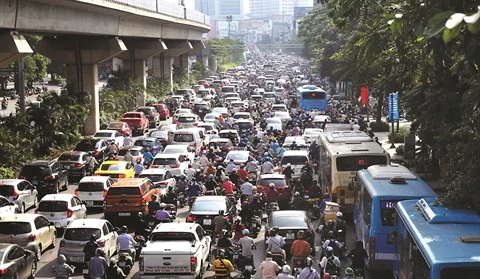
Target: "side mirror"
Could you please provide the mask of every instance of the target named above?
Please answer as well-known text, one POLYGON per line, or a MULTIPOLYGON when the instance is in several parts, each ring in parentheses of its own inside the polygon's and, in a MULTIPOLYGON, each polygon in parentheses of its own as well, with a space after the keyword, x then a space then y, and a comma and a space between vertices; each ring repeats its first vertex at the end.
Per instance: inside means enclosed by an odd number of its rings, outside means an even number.
POLYGON ((12 202, 9 202, 10 207, 11 206, 12 206, 16 205, 12 202))
POLYGON ((53 222, 49 222, 49 226, 55 226, 55 223, 53 222))
POLYGON ((353 191, 354 189, 355 183, 356 182, 352 181, 348 183, 348 190, 353 191))

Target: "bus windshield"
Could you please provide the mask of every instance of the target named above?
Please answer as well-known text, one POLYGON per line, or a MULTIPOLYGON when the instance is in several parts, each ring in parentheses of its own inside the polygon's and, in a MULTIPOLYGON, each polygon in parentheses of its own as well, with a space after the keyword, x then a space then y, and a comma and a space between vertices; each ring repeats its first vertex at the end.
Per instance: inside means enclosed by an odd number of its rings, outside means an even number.
POLYGON ((364 155, 360 156, 349 156, 339 157, 336 159, 337 171, 356 171, 367 168, 373 165, 383 165, 387 164, 387 156, 383 155, 374 156, 370 155, 364 155))
POLYGON ((302 94, 302 98, 305 99, 325 99, 325 92, 303 92, 302 94))

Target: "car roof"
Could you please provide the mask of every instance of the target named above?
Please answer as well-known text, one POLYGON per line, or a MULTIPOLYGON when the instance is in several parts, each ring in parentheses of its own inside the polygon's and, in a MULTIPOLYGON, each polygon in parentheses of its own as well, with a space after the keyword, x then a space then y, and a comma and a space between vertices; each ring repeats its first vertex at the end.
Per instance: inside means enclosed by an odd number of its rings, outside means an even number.
POLYGON ((40 200, 43 201, 50 201, 54 200, 61 201, 70 201, 73 196, 74 198, 74 195, 72 194, 47 194, 40 200))
POLYGON ((210 142, 228 142, 231 140, 227 138, 213 138, 215 139, 211 139, 210 142))
POLYGON ((202 202, 206 201, 219 202, 226 201, 226 196, 198 196, 197 198, 196 196, 195 202, 198 201, 202 201, 202 202))
POLYGON ((102 226, 107 220, 103 219, 76 219, 78 220, 74 220, 68 224, 67 229, 76 228, 101 228, 102 226))
POLYGON ((306 212, 301 210, 282 210, 278 211, 272 211, 272 217, 278 217, 295 216, 306 216, 306 212))
POLYGON ((19 213, 17 214, 12 214, 1 218, 0 222, 9 221, 13 221, 32 222, 36 217, 40 216, 44 216, 39 214, 25 213, 19 213))
POLYGON ((218 133, 231 133, 238 134, 238 131, 236 130, 229 129, 226 129, 222 130, 218 133))
POLYGON ((104 183, 110 179, 110 177, 106 176, 84 176, 79 182, 79 183, 90 182, 100 182, 104 183))
MULTIPOLYGON (((119 149, 122 150, 143 150, 143 147, 141 146, 130 145, 128 146, 124 146, 121 148, 119 149)), ((164 132, 166 131, 162 131, 160 132, 164 132)))
POLYGON ((111 187, 137 187, 147 180, 148 182, 148 178, 125 178, 115 182, 111 187))
POLYGON ((21 182, 25 181, 27 180, 21 179, 0 179, 0 186, 7 185, 16 185, 21 182))
POLYGON ((283 157, 287 156, 291 155, 289 156, 294 156, 301 155, 308 156, 308 151, 306 150, 287 150, 286 152, 285 150, 283 157))
POLYGON ((264 174, 260 175, 260 179, 276 179, 278 178, 285 179, 285 175, 283 174, 276 173, 274 174, 264 174))
POLYGON ((178 157, 182 154, 180 153, 157 153, 154 158, 174 158, 178 159, 178 157))
POLYGON ((152 231, 155 232, 159 232, 176 231, 174 232, 182 231, 186 231, 190 232, 199 224, 195 223, 188 223, 184 222, 180 223, 174 222, 170 222, 172 223, 161 223, 152 231))
POLYGON ((61 154, 61 155, 65 154, 78 155, 87 154, 87 152, 81 151, 66 151, 61 154))
POLYGON ((237 112, 233 115, 250 115, 250 113, 248 112, 237 112))
POLYGON ((249 155, 250 153, 249 151, 239 150, 231 150, 233 151, 229 151, 227 155, 227 156, 231 154, 245 154, 249 155))
POLYGON ((136 139, 136 141, 141 140, 147 140, 154 141, 157 139, 154 137, 140 137, 136 139))
POLYGON ((169 171, 167 169, 157 168, 150 168, 148 169, 144 169, 140 174, 140 175, 144 174, 148 175, 152 174, 153 175, 163 175, 169 171))

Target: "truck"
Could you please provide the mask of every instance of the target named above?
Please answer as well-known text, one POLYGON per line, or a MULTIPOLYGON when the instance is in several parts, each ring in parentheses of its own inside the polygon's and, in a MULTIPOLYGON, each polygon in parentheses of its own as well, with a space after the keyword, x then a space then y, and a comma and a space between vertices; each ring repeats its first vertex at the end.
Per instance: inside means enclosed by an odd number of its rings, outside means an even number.
POLYGON ((168 278, 184 279, 189 278, 202 278, 203 274, 209 266, 209 258, 212 241, 200 225, 196 223, 160 223, 152 232, 145 246, 141 251, 139 261, 140 278, 145 279, 168 278))
POLYGON ((122 115, 120 121, 125 122, 129 125, 132 130, 132 133, 135 134, 136 132, 140 134, 144 134, 148 132, 149 126, 149 120, 145 115, 143 112, 127 112, 122 115))

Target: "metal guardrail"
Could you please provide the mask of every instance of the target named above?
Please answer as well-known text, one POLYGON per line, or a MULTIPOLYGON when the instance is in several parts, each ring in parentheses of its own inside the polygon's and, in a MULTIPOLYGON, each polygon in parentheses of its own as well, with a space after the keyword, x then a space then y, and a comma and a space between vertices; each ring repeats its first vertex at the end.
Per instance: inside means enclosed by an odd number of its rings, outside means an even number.
POLYGON ((188 9, 181 5, 177 5, 173 3, 164 3, 164 0, 105 0, 106 2, 110 2, 144 10, 154 12, 171 16, 205 24, 210 25, 210 17, 196 10, 188 9))

